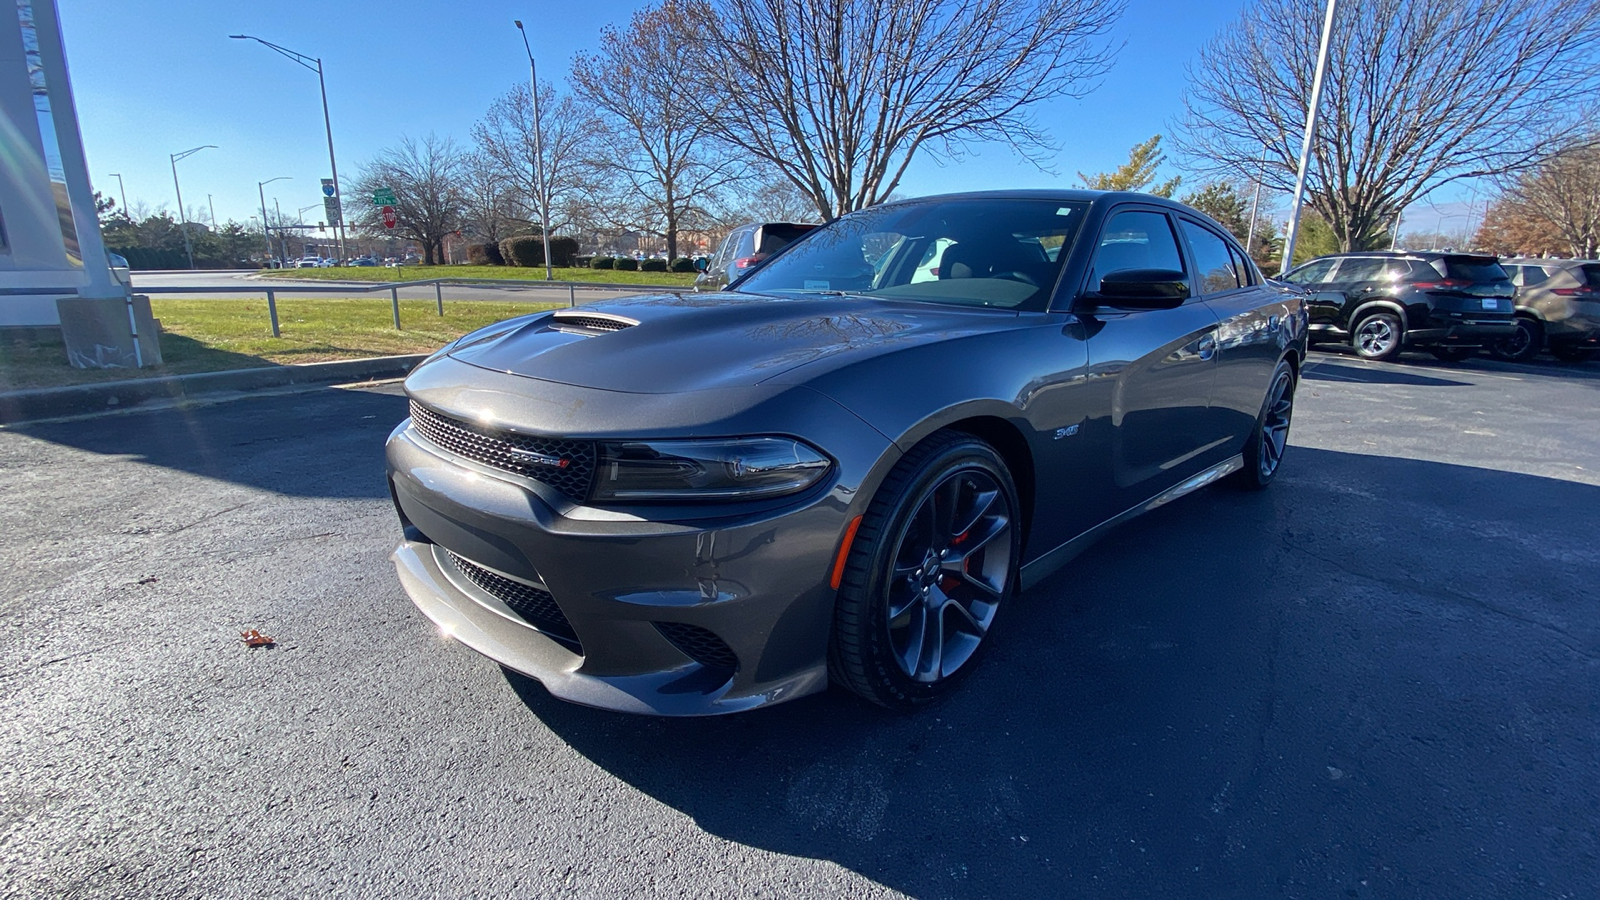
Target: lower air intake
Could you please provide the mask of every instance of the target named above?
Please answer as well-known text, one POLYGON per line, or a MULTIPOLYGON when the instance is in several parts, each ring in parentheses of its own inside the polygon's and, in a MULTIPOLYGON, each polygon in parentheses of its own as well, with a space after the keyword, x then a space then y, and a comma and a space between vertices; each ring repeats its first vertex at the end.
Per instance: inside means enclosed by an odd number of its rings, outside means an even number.
POLYGON ((679 650, 695 661, 709 668, 731 671, 738 667, 738 659, 728 644, 711 631, 694 625, 674 622, 653 622, 654 627, 679 650))

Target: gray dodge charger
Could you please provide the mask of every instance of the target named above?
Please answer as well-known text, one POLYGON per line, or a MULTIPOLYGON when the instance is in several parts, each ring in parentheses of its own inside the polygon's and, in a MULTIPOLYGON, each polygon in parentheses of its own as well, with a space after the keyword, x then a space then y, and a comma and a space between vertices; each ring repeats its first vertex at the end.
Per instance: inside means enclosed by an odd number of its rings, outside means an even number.
POLYGON ((978 664, 996 620, 1026 590, 1118 523, 1220 479, 1254 490, 1271 484, 1283 458, 1308 328, 1302 295, 1266 280, 1226 230, 1189 207, 1145 195, 1077 191, 1009 191, 941 196, 891 203, 845 216, 795 242, 720 293, 639 296, 514 318, 466 335, 428 358, 405 380, 411 414, 387 440, 388 477, 404 536, 393 557, 406 592, 443 633, 576 703, 633 712, 693 716, 747 710, 840 685, 887 708, 915 708, 945 695, 978 664))

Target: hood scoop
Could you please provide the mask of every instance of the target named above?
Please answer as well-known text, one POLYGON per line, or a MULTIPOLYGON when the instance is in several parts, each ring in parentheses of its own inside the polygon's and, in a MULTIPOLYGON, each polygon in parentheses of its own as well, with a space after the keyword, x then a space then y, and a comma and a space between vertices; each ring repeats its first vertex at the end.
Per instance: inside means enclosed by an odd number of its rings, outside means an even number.
POLYGON ((615 314, 574 310, 565 310, 554 312, 548 324, 551 328, 562 331, 583 334, 594 334, 621 330, 638 325, 639 321, 615 314))

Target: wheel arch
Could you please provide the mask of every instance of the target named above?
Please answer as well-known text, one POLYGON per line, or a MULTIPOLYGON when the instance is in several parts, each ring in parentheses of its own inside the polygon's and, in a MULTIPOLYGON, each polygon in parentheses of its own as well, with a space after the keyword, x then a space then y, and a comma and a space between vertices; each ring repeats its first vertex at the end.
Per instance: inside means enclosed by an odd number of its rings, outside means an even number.
POLYGON ((971 435, 993 446, 1011 472, 1021 506, 1024 548, 1031 529, 1035 507, 1035 495, 1038 483, 1034 451, 1027 437, 1027 431, 1005 413, 1016 413, 1015 408, 1007 405, 1004 409, 968 404, 926 418, 896 438, 861 486, 861 503, 870 503, 894 466, 917 446, 937 434, 949 432, 971 435))
POLYGON ((1381 309, 1395 313, 1400 317, 1403 329, 1410 330, 1409 318, 1403 304, 1393 298, 1373 298, 1364 301, 1353 309, 1348 319, 1349 325, 1349 330, 1353 333, 1363 317, 1373 311, 1381 309))

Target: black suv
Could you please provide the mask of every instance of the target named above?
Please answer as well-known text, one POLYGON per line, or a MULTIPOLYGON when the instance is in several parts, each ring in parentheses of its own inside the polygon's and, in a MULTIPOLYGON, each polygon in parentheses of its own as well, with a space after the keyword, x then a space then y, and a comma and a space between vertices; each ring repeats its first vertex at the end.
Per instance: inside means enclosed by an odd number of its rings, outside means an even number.
POLYGON ((1359 357, 1375 360, 1395 359, 1406 347, 1425 347, 1441 360, 1458 361, 1473 355, 1477 349, 1509 336, 1515 332, 1513 305, 1514 286, 1495 257, 1446 252, 1371 252, 1322 256, 1290 271, 1283 279, 1308 291, 1311 342, 1348 342, 1359 357))

